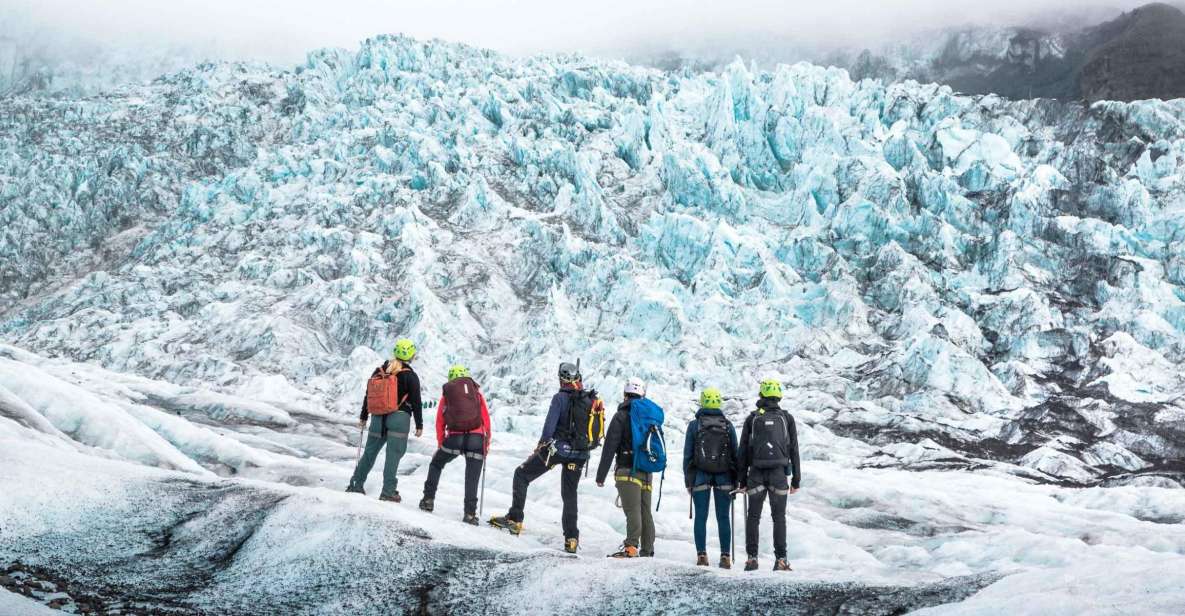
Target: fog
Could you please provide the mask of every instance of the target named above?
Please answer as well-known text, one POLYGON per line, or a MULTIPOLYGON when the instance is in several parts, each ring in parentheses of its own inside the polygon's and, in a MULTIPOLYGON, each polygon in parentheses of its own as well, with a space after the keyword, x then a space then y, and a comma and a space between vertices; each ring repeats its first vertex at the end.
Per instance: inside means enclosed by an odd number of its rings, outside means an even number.
POLYGON ((406 2, 370 0, 89 0, 0 0, 0 36, 13 45, 68 46, 142 46, 146 49, 184 49, 213 58, 263 60, 281 63, 298 62, 308 50, 328 46, 352 47, 369 35, 400 32, 417 37, 458 41, 515 54, 568 51, 618 58, 644 53, 710 49, 718 53, 745 53, 768 41, 820 48, 870 46, 941 27, 977 24, 1045 24, 1072 19, 1096 22, 1143 3, 1136 0, 996 0, 989 9, 982 0, 848 0, 808 1, 734 0, 730 2, 592 0, 576 3, 539 0, 443 0, 406 2))

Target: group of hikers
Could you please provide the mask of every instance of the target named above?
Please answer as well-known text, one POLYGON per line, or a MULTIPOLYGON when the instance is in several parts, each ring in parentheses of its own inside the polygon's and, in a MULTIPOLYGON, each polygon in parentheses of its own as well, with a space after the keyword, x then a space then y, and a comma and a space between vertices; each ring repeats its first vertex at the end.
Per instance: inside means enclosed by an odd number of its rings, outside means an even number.
MULTIPOLYGON (((578 482, 595 449, 604 445, 595 480, 603 488, 611 466, 619 504, 626 516, 626 537, 613 558, 654 557, 655 530, 651 507, 656 474, 660 474, 658 504, 666 465, 663 410, 646 396, 646 383, 631 377, 623 389, 622 398, 606 430, 604 405, 594 389, 585 388, 579 365, 565 362, 558 369, 559 390, 553 395, 537 447, 514 472, 511 507, 505 515, 493 517, 487 523, 517 536, 522 533, 528 485, 558 465, 561 469, 562 524, 565 552, 578 552, 578 482)), ((800 489, 801 469, 795 421, 781 406, 782 386, 776 379, 761 380, 756 408, 745 418, 739 439, 733 423, 722 413, 723 397, 716 387, 701 390, 698 411, 686 430, 682 464, 685 486, 692 499, 697 565, 708 566, 707 522, 713 498, 720 545, 719 568, 732 568, 732 507, 737 494, 745 498, 745 571, 758 569, 759 524, 767 496, 773 520, 775 571, 788 571, 785 515, 788 496, 800 489)), ((362 405, 359 429, 370 428, 347 491, 360 493, 381 449, 387 449, 380 500, 400 502, 397 473, 413 424, 417 438, 423 434, 420 382, 411 364, 417 352, 412 340, 399 339, 392 356, 372 373, 362 405)), ((437 451, 432 458, 419 507, 431 513, 443 467, 459 456, 465 458, 464 522, 478 526, 478 490, 491 440, 489 410, 481 390, 464 366, 452 365, 439 402, 436 423, 437 451)))

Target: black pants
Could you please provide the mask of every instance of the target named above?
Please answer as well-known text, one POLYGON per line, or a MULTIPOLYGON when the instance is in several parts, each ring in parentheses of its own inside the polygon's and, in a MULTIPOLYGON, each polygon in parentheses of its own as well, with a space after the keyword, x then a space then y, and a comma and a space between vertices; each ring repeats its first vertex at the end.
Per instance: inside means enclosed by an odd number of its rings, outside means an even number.
POLYGON ((547 454, 538 452, 533 454, 516 469, 513 478, 513 488, 512 505, 507 517, 521 524, 524 518, 524 508, 529 484, 555 466, 562 465, 561 484, 561 495, 563 503, 562 524, 565 539, 579 538, 578 519, 578 505, 577 501, 578 485, 585 461, 562 459, 554 456, 548 461, 544 459, 547 454))
POLYGON ((768 494, 770 502, 774 536, 774 549, 776 558, 785 558, 787 551, 786 526, 785 514, 789 489, 788 477, 782 468, 764 469, 752 468, 749 472, 747 483, 747 514, 745 534, 747 555, 750 559, 758 556, 759 526, 764 503, 768 494))
POLYGON ((443 467, 462 454, 465 458, 465 485, 464 514, 475 515, 477 508, 477 492, 484 459, 484 435, 476 433, 450 435, 444 439, 442 447, 435 453, 431 461, 423 492, 425 498, 434 499, 443 467))

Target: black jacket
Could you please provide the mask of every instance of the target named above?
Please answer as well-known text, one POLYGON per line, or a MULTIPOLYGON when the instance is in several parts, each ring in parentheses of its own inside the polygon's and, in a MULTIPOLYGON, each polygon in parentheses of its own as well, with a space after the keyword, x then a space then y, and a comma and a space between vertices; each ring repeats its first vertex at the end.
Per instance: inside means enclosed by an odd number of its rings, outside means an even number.
MULTIPOLYGON (((398 389, 401 397, 407 396, 399 410, 403 412, 410 412, 413 417, 416 430, 422 430, 423 426, 420 382, 417 375, 409 364, 404 364, 404 370, 397 375, 398 389)), ((369 416, 367 408, 366 396, 364 394, 359 421, 365 422, 369 416)), ((371 374, 372 378, 388 368, 390 361, 388 360, 371 374)))
POLYGON ((631 398, 627 399, 620 403, 606 431, 602 454, 596 477, 597 483, 603 483, 608 475, 610 467, 612 461, 616 460, 616 468, 633 468, 633 451, 632 434, 630 418, 630 408, 631 398))
POLYGON ((801 469, 799 449, 795 422, 792 416, 779 406, 779 399, 773 398, 760 398, 757 404, 758 410, 749 415, 744 422, 742 433, 737 452, 737 463, 738 479, 743 486, 747 481, 751 460, 749 449, 751 430, 754 419, 760 412, 771 413, 782 413, 787 419, 790 441, 790 463, 785 470, 785 474, 792 475, 791 487, 799 488, 801 479, 801 469))

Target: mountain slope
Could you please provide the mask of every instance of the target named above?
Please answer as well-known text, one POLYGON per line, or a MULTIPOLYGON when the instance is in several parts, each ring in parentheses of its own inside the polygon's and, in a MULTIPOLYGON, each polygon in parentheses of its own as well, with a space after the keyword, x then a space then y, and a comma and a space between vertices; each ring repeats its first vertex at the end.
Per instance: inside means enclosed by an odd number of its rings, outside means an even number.
POLYGON ((856 78, 911 79, 948 84, 957 91, 969 94, 995 93, 1013 99, 1041 97, 1083 101, 1166 99, 1185 98, 1185 77, 1180 67, 1185 59, 1185 14, 1178 7, 1156 3, 1130 10, 1110 20, 1083 28, 1009 27, 972 27, 939 34, 932 39, 891 45, 879 50, 866 50, 847 63, 839 58, 840 64, 849 67, 856 78))

